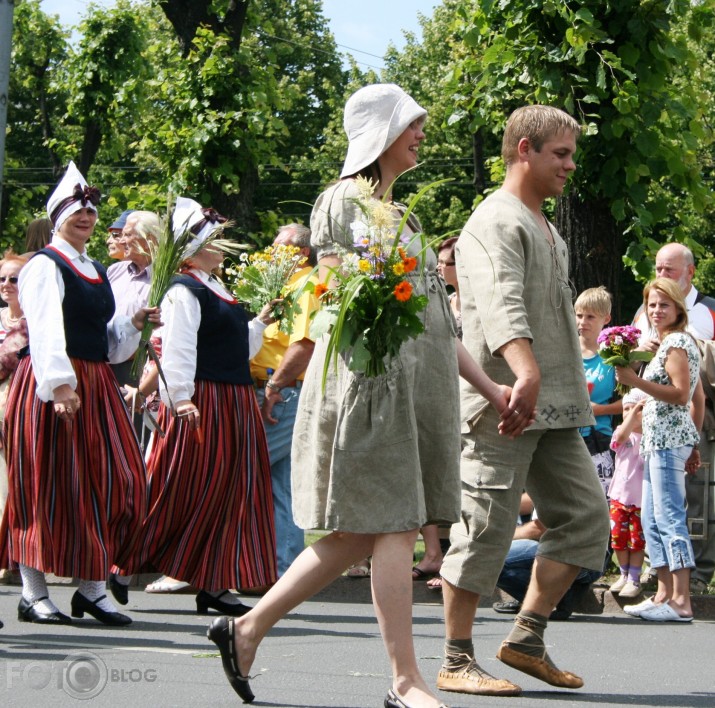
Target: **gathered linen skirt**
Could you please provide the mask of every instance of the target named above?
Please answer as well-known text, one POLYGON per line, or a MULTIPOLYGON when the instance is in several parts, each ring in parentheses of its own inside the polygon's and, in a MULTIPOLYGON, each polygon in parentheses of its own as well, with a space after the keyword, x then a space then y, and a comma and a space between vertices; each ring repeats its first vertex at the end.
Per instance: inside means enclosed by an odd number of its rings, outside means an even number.
POLYGON ((213 591, 228 588, 252 588, 276 582, 275 537, 269 455, 263 426, 253 387, 197 380, 193 400, 200 414, 202 440, 182 419, 175 416, 162 403, 158 416, 159 424, 165 432, 165 438, 156 438, 147 463, 149 510, 143 530, 142 566, 146 569, 152 568, 204 590, 213 591))
POLYGON ((460 516, 460 427, 456 327, 442 280, 429 272, 424 280, 414 281, 416 294, 427 294, 430 302, 422 313, 424 332, 402 344, 399 357, 389 363, 386 374, 371 378, 349 371, 341 356, 336 370, 331 361, 325 388, 322 383, 328 335, 317 341, 301 391, 292 447, 292 489, 294 518, 297 526, 360 533, 387 533, 416 529, 428 523, 454 523, 460 516))
POLYGON ((114 376, 107 363, 71 359, 76 375, 80 407, 70 424, 55 415, 53 402, 42 402, 37 396, 31 360, 29 355, 21 360, 10 387, 4 425, 9 487, 5 511, 0 529, 0 567, 15 567, 21 564, 60 576, 103 581, 119 565, 133 571, 129 559, 135 555, 146 508, 146 473, 137 438, 114 376))

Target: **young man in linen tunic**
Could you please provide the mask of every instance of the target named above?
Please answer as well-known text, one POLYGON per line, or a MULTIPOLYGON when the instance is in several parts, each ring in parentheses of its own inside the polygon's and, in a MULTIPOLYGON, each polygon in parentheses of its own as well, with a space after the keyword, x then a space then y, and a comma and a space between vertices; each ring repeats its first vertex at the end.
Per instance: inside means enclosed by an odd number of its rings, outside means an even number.
POLYGON ((529 589, 512 631, 497 655, 505 663, 553 685, 576 688, 584 682, 571 672, 557 670, 546 653, 543 636, 548 616, 582 568, 599 569, 603 566, 609 531, 608 508, 578 426, 594 425, 581 358, 568 275, 567 246, 540 210, 545 199, 560 195, 574 164, 579 125, 561 110, 543 106, 529 106, 514 112, 507 123, 502 150, 508 171, 503 186, 478 206, 463 230, 456 248, 465 345, 477 362, 494 381, 514 387, 508 413, 500 419, 475 390, 462 382, 462 521, 452 526, 450 550, 443 565, 446 630, 446 658, 437 685, 445 690, 492 695, 512 695, 521 690, 515 684, 489 676, 475 663, 471 632, 480 596, 492 593, 512 538, 522 490, 530 493, 546 530, 539 548, 529 589), (513 439, 506 435, 510 422, 535 413, 535 421, 524 434, 513 439))

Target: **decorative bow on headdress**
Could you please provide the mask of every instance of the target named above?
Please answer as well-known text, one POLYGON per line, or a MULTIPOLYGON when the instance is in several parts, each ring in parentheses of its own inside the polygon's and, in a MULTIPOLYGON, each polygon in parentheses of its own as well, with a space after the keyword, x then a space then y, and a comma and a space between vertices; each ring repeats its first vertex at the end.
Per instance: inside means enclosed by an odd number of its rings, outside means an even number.
POLYGON ((220 214, 214 209, 211 207, 200 209, 203 218, 193 225, 190 230, 197 236, 207 224, 222 224, 227 222, 228 218, 220 214))
POLYGON ((74 200, 80 201, 83 207, 86 207, 88 202, 95 206, 99 204, 101 197, 100 189, 94 186, 76 184, 72 196, 74 200))

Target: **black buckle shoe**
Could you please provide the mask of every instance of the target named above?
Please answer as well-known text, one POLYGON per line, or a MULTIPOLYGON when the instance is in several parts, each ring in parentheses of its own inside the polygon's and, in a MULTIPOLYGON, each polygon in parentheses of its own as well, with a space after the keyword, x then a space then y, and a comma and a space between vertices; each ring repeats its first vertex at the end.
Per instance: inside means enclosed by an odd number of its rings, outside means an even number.
POLYGON ((125 626, 132 623, 132 619, 122 613, 106 611, 98 607, 97 603, 106 598, 106 594, 93 601, 88 599, 77 590, 71 600, 71 611, 72 617, 83 618, 86 612, 105 625, 114 626, 125 626))
POLYGON ((67 625, 72 623, 71 618, 59 611, 47 613, 38 610, 36 605, 45 600, 49 599, 47 595, 33 601, 29 601, 22 597, 18 606, 18 620, 22 622, 28 622, 40 624, 58 624, 67 625))
POLYGON ((109 577, 109 588, 114 598, 119 604, 124 606, 128 604, 128 585, 122 584, 116 579, 116 575, 112 573, 109 577))
POLYGON ((196 596, 197 614, 203 615, 207 615, 209 608, 213 609, 222 614, 235 617, 239 617, 249 612, 252 608, 240 602, 236 603, 229 603, 221 600, 222 597, 231 591, 227 590, 217 597, 213 596, 201 589, 196 596))

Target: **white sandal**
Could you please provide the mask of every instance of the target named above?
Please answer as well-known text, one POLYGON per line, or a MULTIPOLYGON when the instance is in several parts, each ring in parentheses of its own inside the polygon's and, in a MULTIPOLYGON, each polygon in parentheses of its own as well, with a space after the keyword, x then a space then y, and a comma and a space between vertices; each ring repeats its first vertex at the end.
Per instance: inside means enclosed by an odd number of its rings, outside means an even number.
POLYGON ((165 575, 145 587, 145 592, 150 593, 174 593, 186 590, 190 587, 190 583, 172 578, 165 575))

